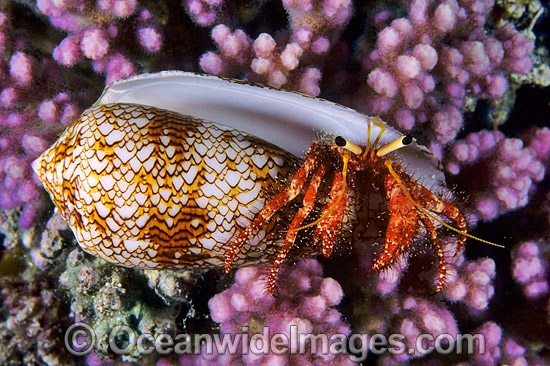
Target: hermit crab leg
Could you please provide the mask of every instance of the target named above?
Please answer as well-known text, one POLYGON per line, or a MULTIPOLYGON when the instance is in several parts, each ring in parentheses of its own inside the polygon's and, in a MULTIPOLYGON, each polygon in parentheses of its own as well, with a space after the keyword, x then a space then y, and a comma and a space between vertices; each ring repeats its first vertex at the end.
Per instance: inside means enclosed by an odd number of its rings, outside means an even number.
POLYGON ((289 230, 285 238, 285 241, 279 252, 277 257, 274 262, 268 277, 268 290, 272 295, 274 292, 274 288, 278 272, 282 263, 285 259, 290 249, 292 248, 301 225, 313 208, 318 190, 320 184, 325 173, 325 168, 324 164, 321 164, 314 173, 311 179, 303 199, 303 205, 292 220, 289 230))
MULTIPOLYGON (((444 202, 443 203, 445 209, 441 213, 446 216, 450 219, 454 221, 460 231, 466 232, 467 226, 466 222, 463 216, 461 215, 459 210, 455 207, 444 202)), ((463 250, 467 237, 466 235, 461 235, 458 242, 455 255, 460 253, 463 250)))
POLYGON ((324 257, 330 257, 334 246, 334 239, 341 224, 347 203, 347 186, 343 172, 336 172, 330 194, 331 198, 323 212, 321 221, 317 225, 314 235, 314 245, 321 237, 322 241, 323 253, 324 257))
POLYGON ((435 227, 433 223, 427 215, 421 212, 418 212, 418 216, 422 222, 428 233, 432 244, 436 249, 439 260, 439 278, 436 290, 437 293, 442 289, 447 277, 447 261, 443 250, 439 242, 438 236, 435 227))
MULTIPOLYGON (((422 198, 421 203, 424 208, 438 214, 445 216, 454 222, 458 230, 466 234, 467 225, 465 220, 458 209, 454 206, 442 201, 430 191, 421 185, 417 190, 417 195, 422 198)), ((457 254, 461 252, 467 237, 466 235, 461 235, 456 250, 457 254)))
POLYGON ((389 200, 389 205, 390 217, 387 230, 385 244, 385 249, 373 265, 373 270, 381 270, 387 268, 397 260, 406 250, 414 238, 417 228, 417 210, 405 192, 399 181, 398 181, 391 175, 386 179, 387 193, 389 200))
POLYGON ((241 232, 230 248, 226 251, 225 258, 225 271, 229 272, 230 268, 235 256, 246 239, 262 225, 268 221, 277 211, 289 202, 293 200, 301 191, 311 170, 317 166, 317 160, 316 155, 312 153, 316 149, 318 144, 314 142, 308 150, 305 162, 295 174, 291 182, 290 186, 279 193, 268 203, 263 208, 250 225, 246 229, 241 232))

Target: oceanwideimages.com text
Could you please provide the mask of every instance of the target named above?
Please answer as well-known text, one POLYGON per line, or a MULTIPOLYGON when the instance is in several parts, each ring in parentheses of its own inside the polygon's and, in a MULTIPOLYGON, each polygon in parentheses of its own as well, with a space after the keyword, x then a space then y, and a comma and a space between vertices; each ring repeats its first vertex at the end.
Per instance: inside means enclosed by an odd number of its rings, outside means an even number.
MULTIPOLYGON (((147 355, 155 352, 161 355, 178 354, 246 354, 265 355, 270 354, 281 355, 290 354, 301 355, 305 354, 318 355, 338 355, 347 354, 353 362, 365 361, 369 353, 379 355, 387 353, 393 354, 424 355, 435 353, 444 355, 451 354, 484 354, 486 349, 485 337, 481 334, 458 334, 454 335, 443 333, 436 336, 429 334, 421 334, 412 340, 399 333, 389 335, 377 334, 315 334, 299 332, 297 325, 291 325, 288 333, 270 333, 269 327, 263 327, 260 333, 250 334, 248 327, 242 327, 242 333, 232 334, 179 334, 175 335, 142 333, 138 334, 128 326, 119 326, 112 329, 108 337, 108 348, 114 353, 120 355, 136 354, 147 355)), ((82 356, 91 353, 98 341, 94 330, 86 323, 75 323, 65 332, 65 345, 72 354, 82 356)))

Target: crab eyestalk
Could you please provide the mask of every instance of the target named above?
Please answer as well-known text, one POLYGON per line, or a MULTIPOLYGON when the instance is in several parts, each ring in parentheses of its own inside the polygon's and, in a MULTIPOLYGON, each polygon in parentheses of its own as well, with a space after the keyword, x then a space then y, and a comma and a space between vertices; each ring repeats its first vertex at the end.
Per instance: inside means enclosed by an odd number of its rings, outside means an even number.
POLYGON ((337 136, 334 141, 337 146, 344 148, 357 155, 361 155, 363 152, 362 148, 343 137, 341 136, 337 136))
POLYGON ((381 157, 382 157, 390 153, 398 150, 402 148, 411 144, 414 140, 412 136, 410 135, 405 135, 385 146, 380 148, 376 151, 376 156, 381 157))

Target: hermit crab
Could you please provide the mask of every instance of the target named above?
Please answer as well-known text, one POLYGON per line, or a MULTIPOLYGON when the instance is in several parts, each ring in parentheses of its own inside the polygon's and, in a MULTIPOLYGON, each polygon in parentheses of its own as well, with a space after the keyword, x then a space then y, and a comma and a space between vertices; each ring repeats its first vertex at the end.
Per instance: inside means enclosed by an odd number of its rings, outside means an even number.
POLYGON ((444 225, 459 232, 457 252, 462 249, 466 235, 466 223, 457 208, 439 198, 444 178, 436 158, 411 138, 388 127, 382 122, 331 102, 294 93, 214 77, 181 72, 164 72, 134 77, 109 85, 98 101, 68 128, 54 145, 33 162, 33 167, 61 213, 72 229, 79 244, 86 252, 120 265, 145 269, 233 267, 274 263, 267 279, 268 290, 273 293, 279 267, 286 258, 297 259, 322 253, 330 257, 337 238, 346 237, 352 240, 366 235, 385 236, 384 250, 372 266, 376 270, 385 270, 406 253, 418 232, 425 232, 439 256, 438 291, 445 282, 448 265, 438 239, 437 227, 444 225), (385 199, 389 218, 386 231, 374 226, 378 209, 385 199), (299 159, 307 149, 304 161, 299 159))

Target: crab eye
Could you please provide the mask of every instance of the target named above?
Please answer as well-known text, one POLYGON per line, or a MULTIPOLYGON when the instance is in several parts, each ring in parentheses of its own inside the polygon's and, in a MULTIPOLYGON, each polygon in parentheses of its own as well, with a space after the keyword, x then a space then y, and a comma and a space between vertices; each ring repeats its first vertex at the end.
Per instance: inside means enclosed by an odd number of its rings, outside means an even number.
POLYGON ((362 152, 362 148, 341 136, 337 136, 334 140, 335 144, 340 147, 342 147, 355 154, 360 155, 362 152))
POLYGON ((384 156, 390 153, 410 144, 414 141, 414 138, 410 135, 405 135, 400 137, 394 141, 383 147, 379 149, 376 153, 377 156, 380 157, 384 156))
POLYGON ((410 135, 405 135, 402 140, 402 144, 405 146, 411 144, 413 141, 413 137, 410 135))
POLYGON ((337 146, 341 147, 345 147, 347 143, 347 140, 341 136, 337 136, 334 141, 337 146))

